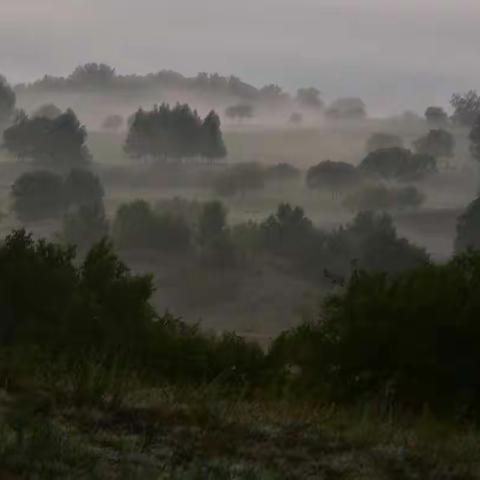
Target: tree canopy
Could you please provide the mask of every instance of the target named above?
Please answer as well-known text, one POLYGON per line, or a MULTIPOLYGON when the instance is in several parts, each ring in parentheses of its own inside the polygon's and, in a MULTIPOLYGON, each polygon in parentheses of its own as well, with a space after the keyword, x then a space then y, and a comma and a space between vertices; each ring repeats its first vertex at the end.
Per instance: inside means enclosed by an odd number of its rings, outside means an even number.
POLYGON ((328 108, 326 112, 327 117, 340 120, 345 119, 363 119, 367 116, 365 103, 360 98, 352 97, 347 97, 345 98, 340 98, 334 101, 328 108))
POLYGON ((443 128, 447 125, 448 121, 448 116, 442 107, 430 106, 426 110, 424 115, 429 125, 434 128, 443 128))
POLYGON ((394 147, 403 148, 403 142, 402 138, 394 134, 387 133, 381 132, 376 132, 371 134, 367 141, 366 148, 367 153, 380 149, 387 148, 392 148, 394 147))
POLYGON ((471 90, 463 94, 457 93, 452 95, 450 103, 454 109, 453 118, 454 122, 462 126, 471 127, 480 114, 480 98, 475 90, 471 90))
POLYGON ((42 164, 62 168, 68 168, 74 165, 81 165, 89 161, 90 154, 86 145, 87 133, 85 127, 81 125, 74 112, 70 109, 54 118, 19 116, 15 123, 3 132, 4 144, 9 152, 21 159, 30 159, 42 164))
POLYGON ((312 189, 325 189, 330 191, 333 193, 337 193, 353 187, 358 183, 358 175, 354 166, 345 162, 338 162, 327 160, 309 168, 307 172, 306 179, 307 186, 312 189))
POLYGON ((192 110, 188 104, 178 104, 172 108, 166 103, 155 107, 150 111, 138 110, 132 120, 125 145, 125 150, 130 156, 138 158, 147 158, 165 161, 169 159, 179 159, 197 157, 212 159, 222 158, 226 156, 226 151, 220 126, 220 120, 217 114, 212 110, 202 121, 197 112, 192 110))
POLYGON ((422 154, 430 155, 434 157, 441 157, 450 158, 454 156, 455 140, 451 133, 442 129, 433 129, 435 130, 430 130, 428 134, 418 139, 413 143, 417 153, 422 154))
POLYGON ((16 97, 15 93, 8 83, 4 77, 0 75, 0 128, 6 125, 13 115, 15 108, 16 101, 16 97))

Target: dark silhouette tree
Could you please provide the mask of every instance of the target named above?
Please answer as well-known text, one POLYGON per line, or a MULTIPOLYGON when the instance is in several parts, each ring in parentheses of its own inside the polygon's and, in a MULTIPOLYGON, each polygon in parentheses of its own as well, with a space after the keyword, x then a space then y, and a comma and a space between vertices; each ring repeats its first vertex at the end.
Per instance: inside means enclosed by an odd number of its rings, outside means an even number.
POLYGON ((92 87, 101 87, 106 86, 112 82, 115 77, 115 69, 103 63, 89 63, 77 67, 69 77, 69 80, 73 83, 79 86, 92 87))
POLYGON ((31 114, 32 118, 46 118, 52 120, 56 118, 62 114, 61 109, 56 106, 56 105, 52 103, 48 103, 40 106, 31 114))
POLYGON ((402 138, 396 135, 387 133, 380 132, 376 132, 371 134, 367 141, 366 149, 367 153, 380 149, 398 147, 403 148, 403 142, 402 138))
POLYGON ((414 142, 414 146, 417 152, 417 153, 430 155, 434 157, 441 157, 450 158, 454 156, 455 140, 452 134, 445 130, 441 129, 436 129, 434 130, 430 130, 428 134, 420 138, 414 142))
POLYGON ((470 146, 470 151, 472 156, 478 161, 480 161, 480 116, 479 114, 475 121, 469 134, 470 146))
POLYGON ((296 98, 296 102, 301 108, 315 110, 321 110, 324 108, 324 104, 320 97, 321 92, 317 88, 311 87, 306 88, 301 88, 297 90, 296 98))
POLYGON ((213 189, 218 195, 226 197, 238 194, 244 197, 246 193, 264 188, 266 179, 266 171, 262 166, 255 162, 245 162, 236 164, 219 174, 215 179, 213 183, 213 189))
POLYGON ((448 116, 442 107, 431 106, 426 109, 425 113, 425 117, 429 125, 434 128, 443 128, 447 126, 448 122, 448 116))
POLYGON ((68 110, 54 119, 43 117, 29 118, 24 115, 20 116, 15 123, 3 132, 4 144, 7 150, 21 159, 31 159, 39 163, 59 167, 69 168, 73 165, 81 165, 89 161, 90 155, 85 143, 87 135, 85 127, 81 125, 75 114, 72 110, 68 110))
POLYGON ((308 188, 321 190, 325 189, 335 195, 352 188, 358 184, 359 177, 354 166, 345 162, 336 162, 327 160, 309 168, 306 177, 306 183, 308 188))
POLYGON ((475 90, 471 90, 463 94, 457 93, 452 95, 450 103, 454 109, 454 112, 452 117, 454 122, 462 126, 471 127, 480 114, 480 98, 475 90))
POLYGON ((225 233, 227 226, 226 220, 227 216, 227 210, 221 201, 212 201, 204 204, 199 220, 199 240, 201 244, 206 244, 216 237, 225 233))
POLYGON ((65 200, 67 206, 96 205, 103 201, 104 193, 104 188, 99 178, 95 174, 88 170, 75 168, 71 170, 67 175, 64 181, 65 200))
POLYGON ((6 125, 12 117, 15 109, 16 99, 15 93, 8 83, 4 77, 0 75, 0 128, 6 125))
POLYGON ((327 117, 334 119, 342 120, 355 119, 362 119, 366 117, 366 107, 364 102, 360 98, 352 97, 348 97, 346 98, 340 98, 334 101, 328 108, 326 112, 327 117))
POLYGON ((201 156, 210 160, 213 160, 223 158, 227 155, 227 150, 225 146, 220 126, 220 119, 214 111, 211 111, 205 118, 201 126, 201 156))
POLYGON ((13 209, 19 219, 23 221, 42 220, 42 219, 58 217, 63 212, 65 204, 64 199, 64 190, 62 177, 52 172, 39 170, 21 175, 12 185, 11 194, 13 201, 13 209))
POLYGON ((468 205, 464 212, 458 219, 456 228, 455 251, 458 252, 469 248, 480 249, 480 197, 478 197, 468 205))
POLYGON ((369 176, 378 177, 388 180, 392 180, 405 181, 421 179, 436 172, 437 168, 435 158, 427 154, 413 154, 410 150, 396 147, 376 150, 370 153, 363 159, 358 168, 359 172, 369 176))

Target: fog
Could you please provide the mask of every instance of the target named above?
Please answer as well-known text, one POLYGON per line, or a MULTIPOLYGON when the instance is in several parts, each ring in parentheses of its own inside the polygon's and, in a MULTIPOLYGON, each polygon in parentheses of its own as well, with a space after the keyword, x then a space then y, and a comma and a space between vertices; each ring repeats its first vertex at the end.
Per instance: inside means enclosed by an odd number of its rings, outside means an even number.
POLYGON ((445 104, 452 90, 473 88, 480 78, 476 47, 480 38, 477 22, 480 6, 475 0, 442 1, 426 0, 395 2, 388 0, 261 0, 246 2, 227 0, 140 0, 134 3, 123 0, 2 0, 0 7, 0 70, 7 74, 11 82, 30 81, 46 74, 65 75, 77 65, 90 61, 102 61, 116 66, 120 73, 144 73, 164 68, 176 70, 188 75, 203 71, 237 75, 254 84, 278 83, 290 91, 304 84, 314 84, 329 98, 344 95, 358 95, 365 99, 373 112, 391 112, 433 103, 445 104))

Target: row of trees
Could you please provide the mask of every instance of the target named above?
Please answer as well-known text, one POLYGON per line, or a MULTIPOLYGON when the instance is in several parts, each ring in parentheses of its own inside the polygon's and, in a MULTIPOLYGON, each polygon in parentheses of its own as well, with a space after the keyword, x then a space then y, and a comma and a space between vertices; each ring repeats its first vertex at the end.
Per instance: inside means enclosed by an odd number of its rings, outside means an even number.
POLYGON ((165 103, 160 106, 156 106, 150 111, 138 110, 132 120, 125 145, 125 151, 134 158, 146 158, 163 161, 170 159, 200 158, 215 159, 224 158, 227 153, 220 126, 220 119, 213 110, 202 120, 196 111, 194 111, 186 104, 182 105, 178 104, 172 108, 165 103))

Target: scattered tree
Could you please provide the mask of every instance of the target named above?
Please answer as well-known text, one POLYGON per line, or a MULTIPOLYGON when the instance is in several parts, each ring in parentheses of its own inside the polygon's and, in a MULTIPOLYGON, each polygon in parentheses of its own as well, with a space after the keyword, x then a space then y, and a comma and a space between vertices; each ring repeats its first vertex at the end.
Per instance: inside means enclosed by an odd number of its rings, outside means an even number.
POLYGON ((4 77, 0 75, 0 128, 6 125, 9 121, 13 115, 15 108, 16 101, 16 97, 15 93, 8 83, 4 77))
POLYGON ((443 128, 447 126, 448 122, 448 116, 442 107, 431 106, 426 109, 425 113, 425 117, 429 125, 434 128, 443 128))
POLYGON ((57 167, 64 167, 86 163, 91 158, 85 143, 87 135, 85 127, 80 124, 73 110, 69 110, 53 119, 42 117, 29 118, 24 115, 20 116, 15 123, 4 131, 4 144, 7 150, 21 159, 31 159, 39 163, 51 165, 57 167))
POLYGON ((480 114, 480 98, 475 90, 471 90, 464 94, 457 93, 452 95, 450 103, 454 109, 454 113, 452 117, 455 123, 467 127, 471 127, 480 114))
POLYGON ((326 112, 327 117, 334 119, 344 120, 353 119, 362 119, 366 117, 366 107, 364 103, 360 98, 353 98, 341 98, 334 101, 328 108, 326 112))
POLYGON ((356 170, 354 166, 345 162, 336 162, 328 160, 320 163, 308 169, 306 177, 306 182, 309 189, 325 189, 330 191, 334 195, 354 187, 358 182, 359 178, 356 170))
POLYGON ((48 171, 38 170, 40 171, 29 172, 22 175, 16 180, 12 186, 11 195, 13 199, 13 209, 20 220, 25 221, 40 220, 60 216, 64 208, 64 194, 63 181, 62 177, 54 173, 48 171))
POLYGON ((441 157, 450 158, 454 156, 455 140, 452 134, 445 130, 441 129, 434 130, 430 130, 428 134, 420 138, 414 142, 414 146, 418 154, 430 155, 434 157, 441 157))
POLYGON ((379 177, 388 180, 392 180, 405 181, 421 179, 436 172, 437 170, 435 157, 425 154, 413 154, 410 150, 396 147, 376 150, 370 153, 363 159, 358 168, 360 172, 367 175, 379 177))

